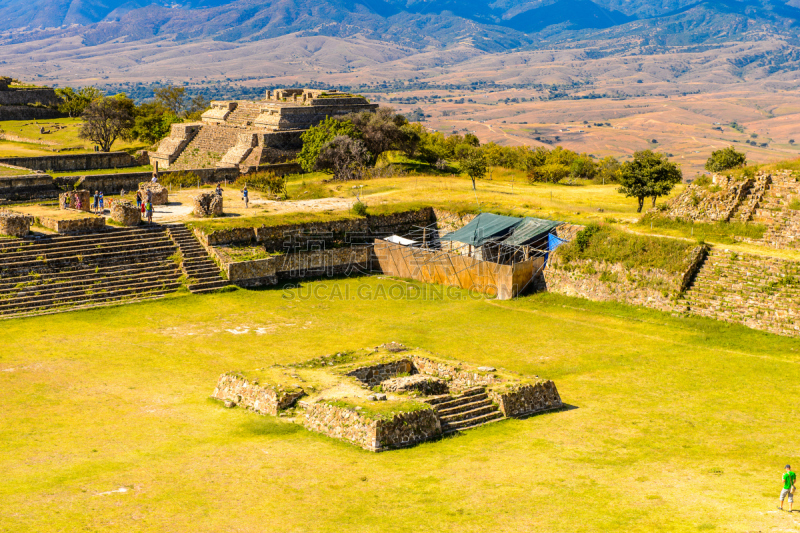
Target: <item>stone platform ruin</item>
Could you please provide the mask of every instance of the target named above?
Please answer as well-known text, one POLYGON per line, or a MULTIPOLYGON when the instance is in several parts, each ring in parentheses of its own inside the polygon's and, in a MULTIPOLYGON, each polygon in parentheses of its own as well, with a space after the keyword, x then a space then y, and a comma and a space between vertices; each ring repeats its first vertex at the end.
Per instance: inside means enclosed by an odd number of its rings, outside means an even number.
POLYGON ((262 414, 286 417, 310 430, 349 442, 370 451, 377 452, 410 446, 508 418, 519 418, 564 407, 553 381, 525 377, 505 370, 471 365, 467 363, 438 356, 419 348, 409 349, 400 344, 391 343, 373 348, 335 354, 292 365, 277 365, 248 372, 228 372, 220 377, 211 397, 225 402, 227 407, 240 406, 262 414))
POLYGON ((169 168, 176 169, 227 167, 239 168, 243 172, 267 165, 285 163, 294 159, 302 146, 301 135, 309 128, 328 118, 364 111, 374 111, 379 106, 370 103, 363 97, 341 93, 331 90, 281 89, 266 92, 265 99, 260 101, 214 101, 209 110, 202 114, 201 122, 177 124, 172 125, 170 136, 161 141, 157 151, 149 154, 151 164, 163 169, 169 168))

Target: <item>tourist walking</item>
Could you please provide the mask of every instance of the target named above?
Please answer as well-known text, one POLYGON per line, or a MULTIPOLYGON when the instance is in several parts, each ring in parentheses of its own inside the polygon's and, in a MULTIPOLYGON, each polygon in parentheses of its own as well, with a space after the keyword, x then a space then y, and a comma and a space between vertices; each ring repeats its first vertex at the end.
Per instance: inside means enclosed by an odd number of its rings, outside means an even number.
POLYGON ((792 512, 793 500, 793 495, 795 488, 796 474, 791 469, 790 465, 785 465, 785 471, 782 477, 783 485, 780 495, 780 504, 777 509, 783 510, 783 504, 784 500, 788 495, 789 508, 789 512, 792 512))
POLYGON ((142 203, 142 198, 141 191, 137 191, 136 197, 137 207, 137 208, 141 209, 142 203))
POLYGON ((145 203, 141 203, 140 207, 141 217, 142 218, 146 217, 145 216, 145 203))
POLYGON ((101 214, 104 213, 104 195, 102 191, 100 191, 99 194, 99 210, 101 214))
POLYGON ((99 203, 99 191, 95 191, 93 198, 93 205, 94 213, 98 215, 99 203))
POLYGON ((148 224, 152 224, 153 209, 153 205, 152 203, 148 201, 146 205, 146 216, 148 224))
POLYGON ((242 190, 242 199, 244 202, 245 208, 249 208, 249 194, 246 184, 242 190))

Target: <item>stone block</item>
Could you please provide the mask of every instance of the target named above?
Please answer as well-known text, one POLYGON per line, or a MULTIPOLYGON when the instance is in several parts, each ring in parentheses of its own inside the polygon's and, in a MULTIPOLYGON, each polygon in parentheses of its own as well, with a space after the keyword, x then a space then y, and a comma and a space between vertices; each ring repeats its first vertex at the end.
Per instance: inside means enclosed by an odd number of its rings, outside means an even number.
POLYGON ((0 234, 15 237, 23 237, 29 234, 31 225, 34 221, 33 217, 17 213, 9 212, 0 212, 0 234))
POLYGON ((149 182, 139 183, 139 192, 141 193, 143 201, 147 201, 149 191, 150 196, 150 200, 153 205, 167 205, 169 201, 168 198, 168 189, 161 184, 149 182))
POLYGON ((206 192, 194 197, 193 198, 193 208, 192 215, 200 217, 215 217, 223 215, 223 197, 213 192, 206 192))
POLYGON ((111 219, 116 222, 124 226, 137 226, 141 221, 141 211, 132 203, 125 201, 114 201, 111 206, 111 219))

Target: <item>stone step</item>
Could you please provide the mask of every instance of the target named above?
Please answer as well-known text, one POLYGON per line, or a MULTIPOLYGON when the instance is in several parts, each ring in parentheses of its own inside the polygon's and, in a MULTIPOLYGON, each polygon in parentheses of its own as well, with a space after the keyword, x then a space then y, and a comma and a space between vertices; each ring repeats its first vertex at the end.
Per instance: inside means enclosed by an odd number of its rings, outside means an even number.
POLYGON ((34 248, 24 253, 0 254, 0 268, 5 264, 17 263, 36 260, 40 257, 44 257, 49 260, 54 259, 92 255, 99 253, 111 253, 134 252, 154 246, 164 246, 173 244, 169 239, 161 238, 156 239, 145 239, 131 243, 124 244, 102 245, 98 244, 90 247, 82 246, 77 246, 60 249, 41 250, 34 248))
POLYGON ((132 270, 127 273, 115 276, 90 277, 86 276, 79 279, 72 279, 55 283, 44 283, 32 285, 4 287, 0 288, 0 301, 12 294, 16 297, 28 293, 48 293, 63 290, 67 288, 88 288, 107 285, 120 282, 128 282, 143 279, 158 279, 170 277, 177 279, 181 275, 177 267, 174 263, 171 267, 165 266, 164 268, 143 270, 132 270))
POLYGON ((91 242, 96 240, 117 239, 115 238, 124 239, 139 234, 158 233, 162 233, 166 230, 162 226, 155 225, 139 228, 129 228, 127 229, 108 227, 103 230, 94 233, 77 235, 53 235, 26 237, 22 239, 17 239, 5 240, 0 241, 0 249, 11 248, 18 246, 24 246, 40 244, 61 244, 71 242, 91 242))
POLYGON ((441 418, 465 412, 482 407, 492 406, 491 400, 485 395, 476 395, 477 398, 482 398, 472 402, 466 403, 443 409, 436 407, 437 413, 441 418))
POLYGON ((467 404, 470 408, 459 412, 455 412, 445 415, 438 412, 441 423, 450 424, 460 421, 477 418, 489 413, 498 411, 498 408, 489 401, 487 402, 477 402, 477 404, 467 404))
POLYGON ((80 280, 91 277, 100 277, 122 275, 129 272, 144 271, 169 267, 174 267, 174 262, 170 260, 157 261, 135 262, 118 265, 72 270, 62 270, 52 273, 45 273, 38 276, 25 275, 21 276, 0 278, 0 290, 4 290, 10 287, 23 283, 46 284, 67 282, 71 280, 80 280))
POLYGON ((15 272, 27 272, 31 271, 44 272, 54 269, 61 270, 71 265, 79 265, 88 264, 101 266, 130 261, 137 258, 158 259, 167 259, 176 252, 175 246, 165 246, 163 247, 147 248, 141 251, 131 251, 124 253, 105 253, 86 255, 81 260, 76 256, 42 260, 26 261, 13 264, 0 265, 0 277, 10 277, 15 272))
POLYGON ((96 301, 119 300, 125 300, 128 296, 135 297, 144 296, 154 294, 166 294, 174 292, 180 287, 179 283, 156 287, 151 287, 147 289, 116 291, 85 296, 81 298, 77 297, 58 299, 52 299, 40 302, 30 302, 8 309, 0 309, 0 315, 15 314, 21 312, 35 310, 44 310, 52 308, 67 308, 82 303, 90 303, 96 301))
POLYGON ((456 421, 451 423, 442 424, 442 431, 445 435, 453 433, 457 431, 462 431, 480 426, 486 423, 504 418, 503 414, 499 411, 494 411, 478 417, 456 421))
POLYGON ((144 297, 140 297, 132 298, 121 301, 117 299, 110 300, 83 305, 78 305, 74 307, 62 308, 53 308, 36 311, 27 311, 16 314, 0 315, 0 320, 5 320, 43 316, 51 315, 65 312, 110 307, 118 305, 123 305, 148 301, 162 299, 167 295, 172 293, 167 292, 163 294, 156 294, 144 297))
POLYGON ((467 403, 484 399, 489 397, 485 393, 485 389, 481 387, 479 390, 472 391, 456 396, 450 395, 446 395, 428 398, 424 401, 434 406, 436 410, 450 408, 467 403))
POLYGON ((443 429, 443 436, 449 435, 466 431, 504 420, 507 419, 503 416, 500 416, 480 421, 475 424, 466 426, 462 426, 458 428, 443 429))

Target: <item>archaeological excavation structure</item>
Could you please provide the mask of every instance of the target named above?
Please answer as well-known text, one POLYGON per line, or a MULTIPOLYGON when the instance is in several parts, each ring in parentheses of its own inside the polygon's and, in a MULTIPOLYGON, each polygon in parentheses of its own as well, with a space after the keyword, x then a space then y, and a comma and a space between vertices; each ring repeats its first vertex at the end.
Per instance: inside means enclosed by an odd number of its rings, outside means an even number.
POLYGON ((370 451, 376 452, 411 446, 509 418, 520 418, 564 407, 553 381, 525 377, 505 370, 475 365, 435 355, 419 348, 409 349, 399 343, 388 343, 378 347, 334 354, 291 365, 277 365, 245 372, 227 372, 220 377, 212 396, 229 407, 239 406, 264 415, 280 416, 316 432, 349 442, 370 451))

